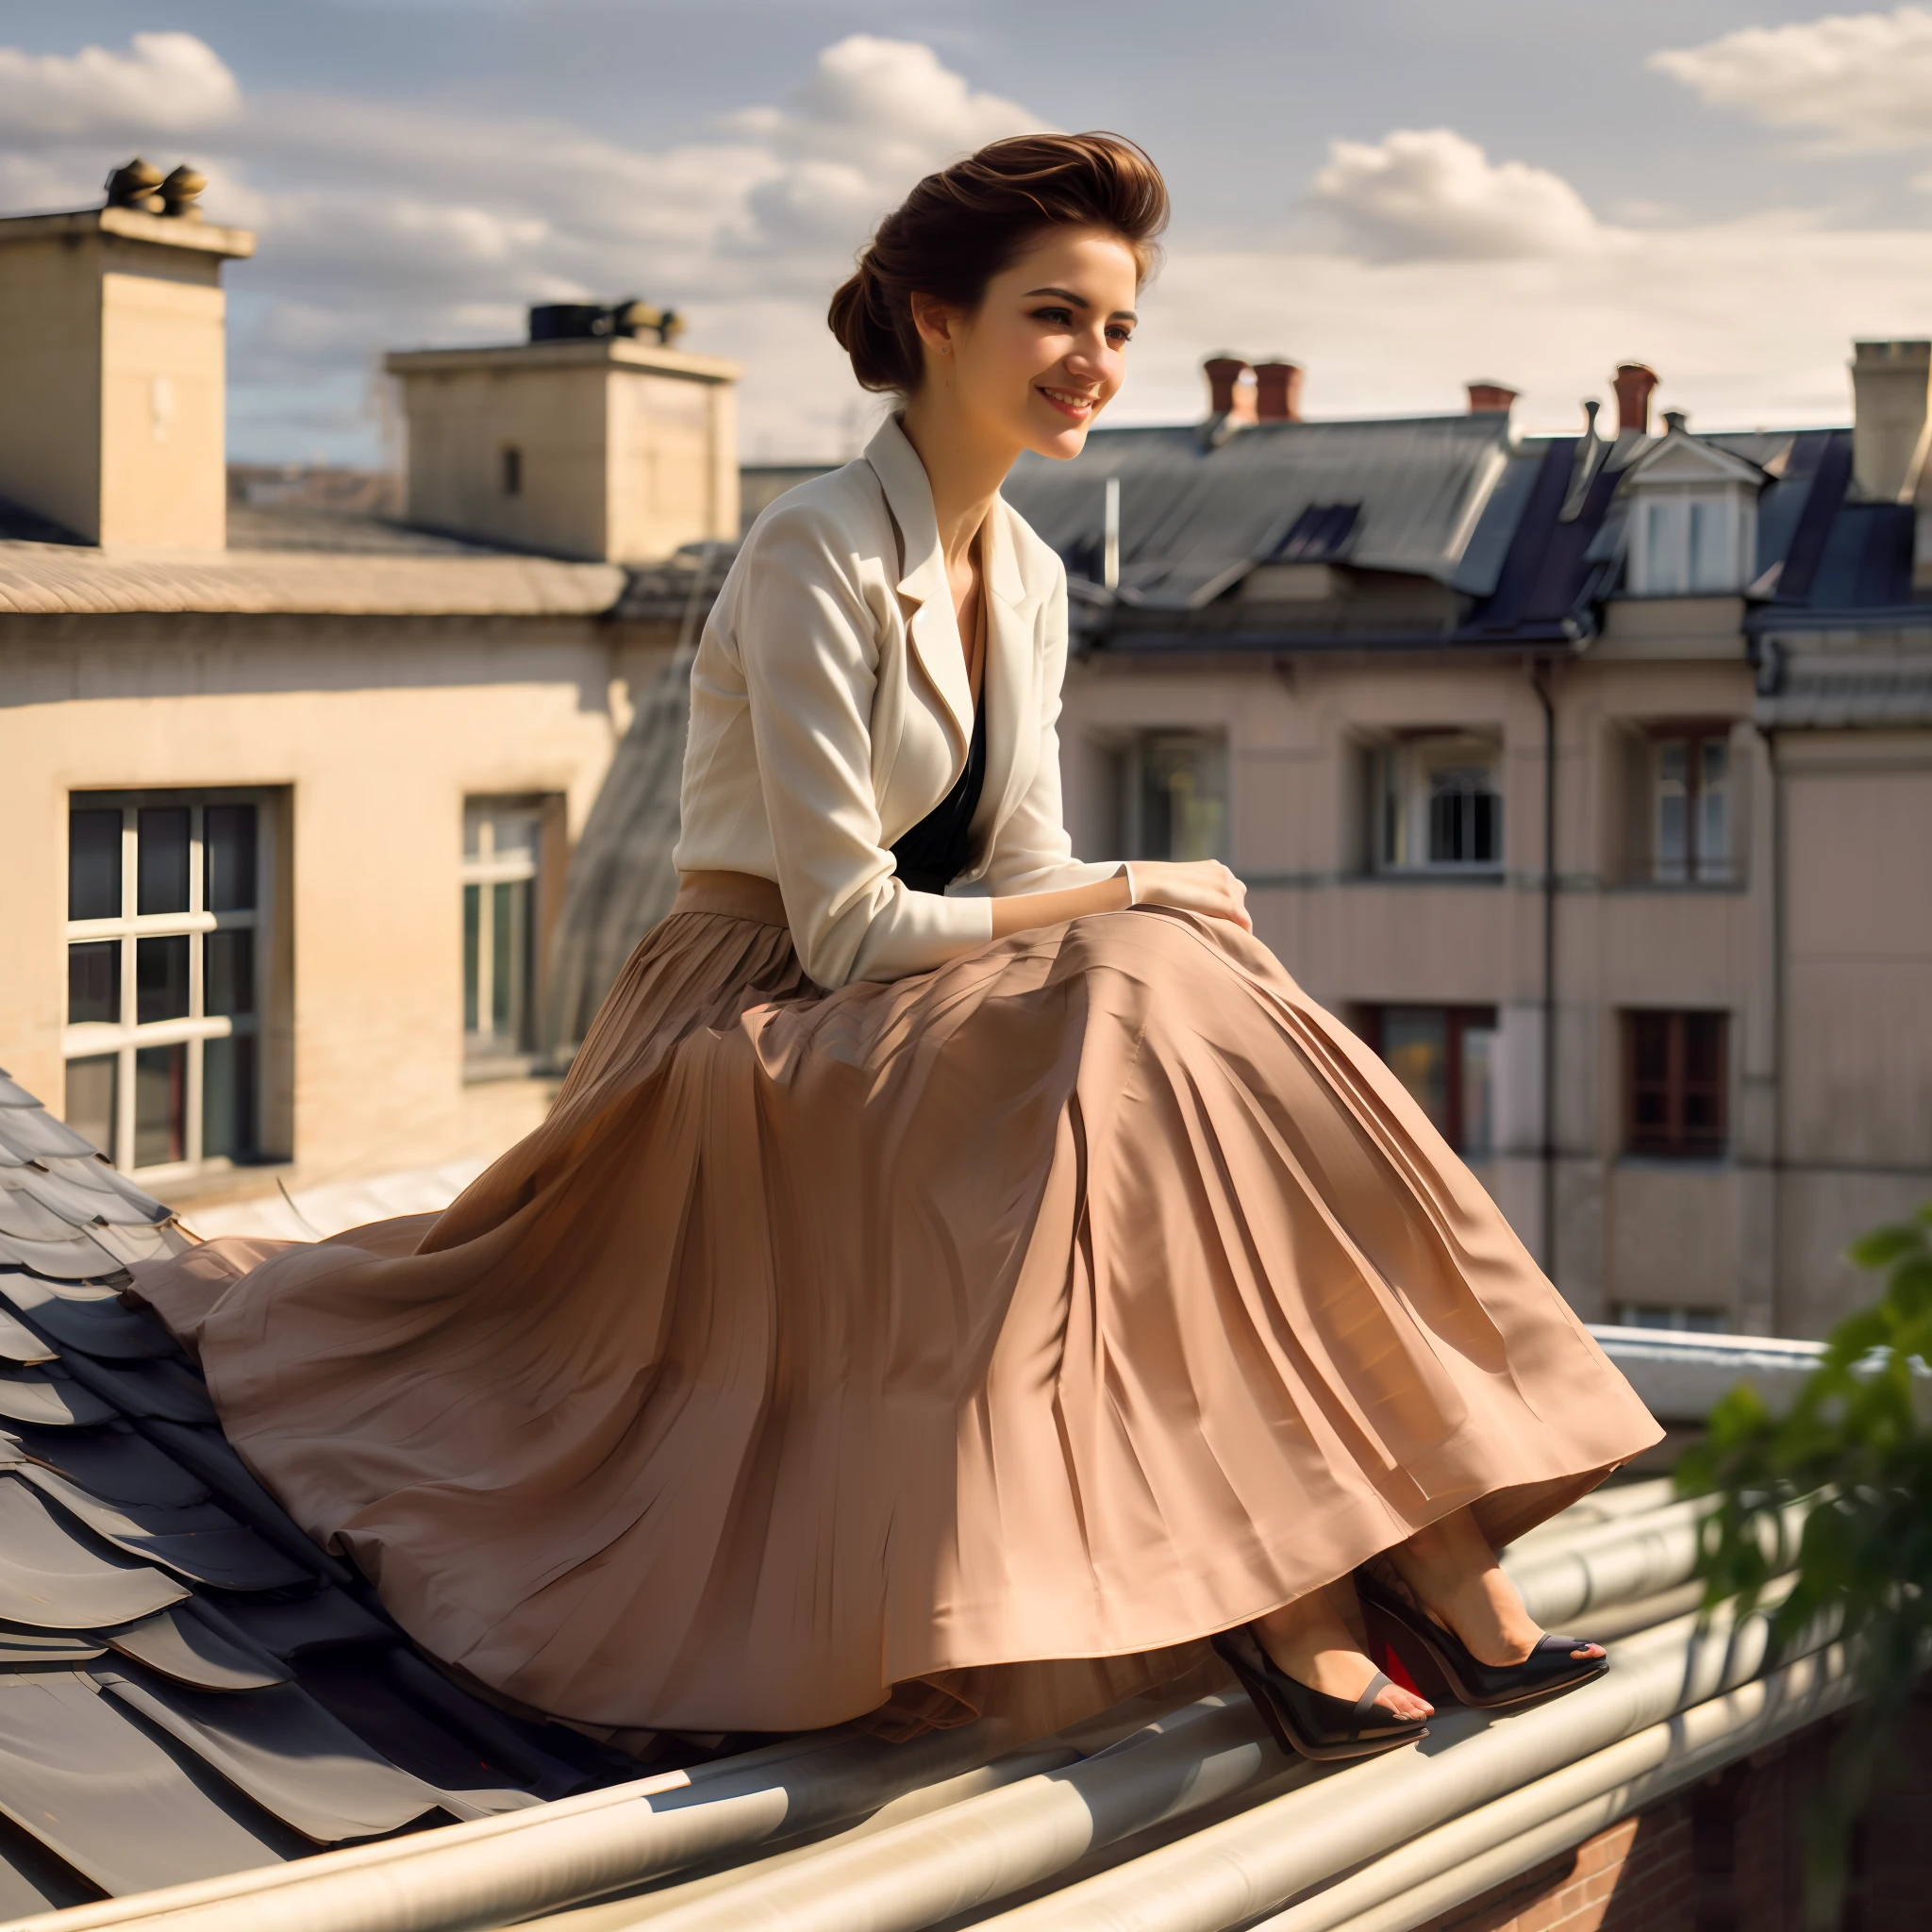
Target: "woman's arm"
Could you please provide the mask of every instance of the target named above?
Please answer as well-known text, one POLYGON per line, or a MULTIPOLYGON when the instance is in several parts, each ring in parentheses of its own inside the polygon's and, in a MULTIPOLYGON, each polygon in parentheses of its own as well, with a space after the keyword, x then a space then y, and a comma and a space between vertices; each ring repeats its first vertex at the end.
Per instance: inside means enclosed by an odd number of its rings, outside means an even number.
POLYGON ((1086 915, 1124 909, 1132 905, 1165 905, 1227 920, 1252 933, 1252 921, 1245 908, 1245 886, 1230 870, 1217 861, 1181 862, 1136 861, 1109 879, 1061 891, 994 898, 991 902, 993 939, 1086 915))

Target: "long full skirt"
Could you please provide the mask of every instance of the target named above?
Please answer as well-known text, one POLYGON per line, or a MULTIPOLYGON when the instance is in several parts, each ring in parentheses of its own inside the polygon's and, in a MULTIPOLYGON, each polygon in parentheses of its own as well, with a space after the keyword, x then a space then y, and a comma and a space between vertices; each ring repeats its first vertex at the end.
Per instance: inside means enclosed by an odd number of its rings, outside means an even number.
POLYGON ((1188 1670, 1208 1634, 1283 1605, 1464 1505, 1500 1543, 1569 1504, 1660 1432, 1467 1170, 1388 1069, 1231 924, 1146 908, 1025 932, 917 977, 823 991, 805 978, 778 913, 748 918, 690 896, 640 944, 587 1040, 550 1118, 445 1210, 299 1244, 221 1241, 141 1273, 140 1288, 200 1355, 227 1434, 253 1468, 317 1539, 354 1555, 402 1624, 430 1652, 516 1702, 599 1728, 787 1731, 860 1718, 899 1733, 987 1711, 1044 1731, 1188 1670))

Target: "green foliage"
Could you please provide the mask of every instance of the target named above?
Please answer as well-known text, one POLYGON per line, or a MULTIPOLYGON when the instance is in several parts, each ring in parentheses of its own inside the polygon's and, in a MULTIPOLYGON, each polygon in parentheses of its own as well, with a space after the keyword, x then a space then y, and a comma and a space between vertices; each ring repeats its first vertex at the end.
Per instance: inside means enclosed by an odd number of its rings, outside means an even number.
POLYGON ((1885 1276, 1880 1300, 1840 1324, 1788 1415, 1776 1417, 1748 1386, 1730 1392, 1713 1410, 1706 1439, 1684 1455, 1676 1471, 1680 1491, 1717 1499, 1705 1525, 1701 1565, 1709 1607, 1735 1595, 1745 1611, 1756 1606, 1774 1577, 1792 1568, 1779 1516, 1796 1504, 1804 1524, 1796 1552, 1796 1584, 1772 1615, 1773 1643, 1786 1642, 1820 1616, 1831 1618, 1850 1642, 1863 1700, 1840 1740, 1827 1803, 1813 1841, 1814 1916, 1834 1915, 1849 1829, 1870 1794, 1932 1635, 1932 1203, 1912 1221, 1874 1229, 1848 1250, 1855 1264, 1885 1276))

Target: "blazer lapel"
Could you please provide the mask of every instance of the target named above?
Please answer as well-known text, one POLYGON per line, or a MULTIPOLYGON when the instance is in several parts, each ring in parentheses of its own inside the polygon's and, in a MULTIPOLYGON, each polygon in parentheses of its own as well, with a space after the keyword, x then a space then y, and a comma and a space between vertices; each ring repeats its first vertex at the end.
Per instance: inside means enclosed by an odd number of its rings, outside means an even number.
POLYGON ((865 458, 876 473, 904 545, 899 592, 917 606, 907 625, 913 653, 942 703, 953 732, 955 758, 964 759, 971 733, 973 702, 951 592, 938 534, 930 487, 924 465, 894 417, 888 417, 866 447, 865 458))
POLYGON ((981 540, 988 618, 988 644, 983 691, 988 708, 987 766, 981 810, 975 817, 975 835, 988 834, 1007 818, 1018 791, 1030 782, 1039 734, 1040 682, 1035 636, 1036 596, 1027 590, 1021 572, 1010 519, 1014 515, 1002 497, 996 496, 981 540))

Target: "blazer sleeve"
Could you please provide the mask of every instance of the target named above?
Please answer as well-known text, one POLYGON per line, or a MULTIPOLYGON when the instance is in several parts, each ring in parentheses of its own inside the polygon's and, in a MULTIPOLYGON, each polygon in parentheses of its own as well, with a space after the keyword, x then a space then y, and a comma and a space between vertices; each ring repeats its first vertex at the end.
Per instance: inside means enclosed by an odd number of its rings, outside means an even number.
POLYGON ((898 878, 883 840, 874 784, 870 723, 876 675, 878 625, 860 586, 847 537, 824 514, 800 505, 769 512, 755 535, 756 552, 748 558, 737 626, 756 754, 763 781, 779 888, 800 962, 815 983, 832 988, 855 979, 889 980, 932 969, 991 940, 991 910, 988 902, 909 891, 898 878))
POLYGON ((1041 725, 1034 774, 1025 791, 997 830, 984 873, 961 892, 1003 896, 1070 890, 1117 877, 1121 861, 1085 862, 1074 859, 1065 825, 1058 724, 1068 650, 1068 614, 1064 569, 1055 558, 1058 577, 1042 610, 1040 708, 1041 725))

